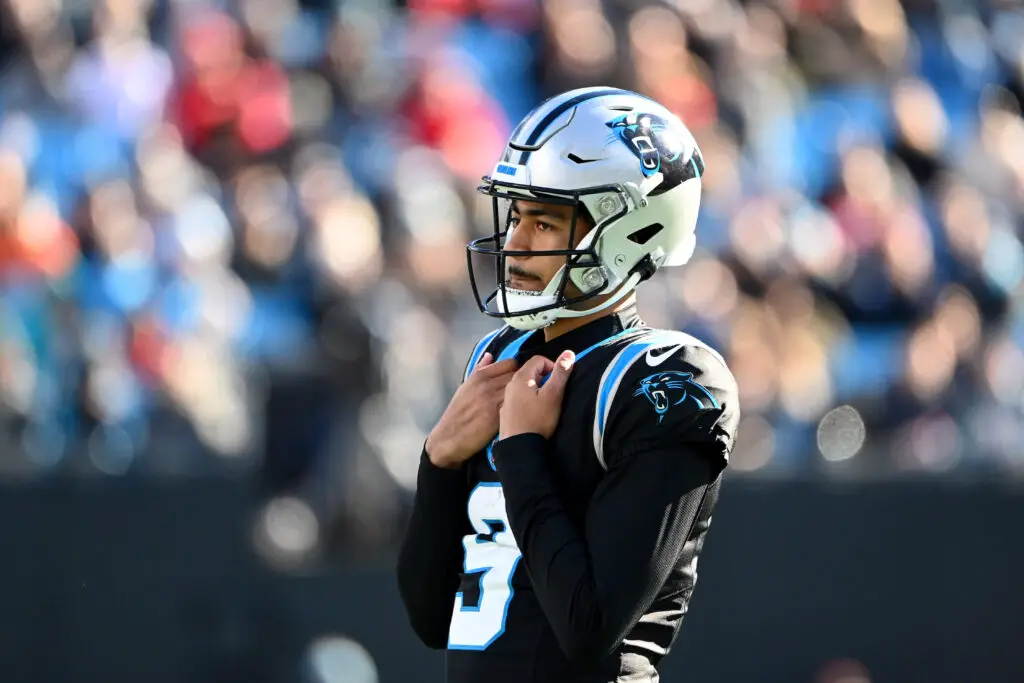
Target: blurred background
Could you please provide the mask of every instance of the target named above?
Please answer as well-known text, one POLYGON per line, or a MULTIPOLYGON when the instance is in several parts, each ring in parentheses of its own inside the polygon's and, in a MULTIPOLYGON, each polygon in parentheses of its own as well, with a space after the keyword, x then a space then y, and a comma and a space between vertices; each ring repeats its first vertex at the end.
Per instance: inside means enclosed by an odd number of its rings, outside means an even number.
POLYGON ((708 163, 695 261, 642 285, 641 310, 648 323, 697 334, 725 353, 739 382, 744 420, 693 606, 664 680, 854 683, 1024 681, 1024 546, 1019 528, 1024 489, 1024 6, 1002 0, 0 0, 0 650, 0 682, 337 683, 442 680, 442 657, 419 646, 405 623, 393 581, 393 554, 410 504, 421 443, 453 392, 475 340, 496 325, 476 311, 465 272, 464 242, 491 231, 489 202, 474 192, 477 179, 491 169, 512 126, 540 100, 565 89, 602 84, 632 89, 662 101, 692 128, 708 163))

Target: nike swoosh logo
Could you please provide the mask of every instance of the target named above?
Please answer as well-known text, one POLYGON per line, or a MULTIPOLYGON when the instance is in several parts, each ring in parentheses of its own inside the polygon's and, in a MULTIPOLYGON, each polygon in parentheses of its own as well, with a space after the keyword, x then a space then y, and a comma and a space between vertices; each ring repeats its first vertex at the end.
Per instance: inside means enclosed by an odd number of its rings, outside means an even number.
POLYGON ((655 367, 659 365, 682 348, 683 348, 684 344, 680 344, 670 348, 662 353, 656 354, 653 349, 648 351, 646 355, 646 362, 651 367, 655 367))
POLYGON ((585 159, 573 153, 567 154, 567 158, 576 163, 581 165, 603 160, 604 158, 585 159))

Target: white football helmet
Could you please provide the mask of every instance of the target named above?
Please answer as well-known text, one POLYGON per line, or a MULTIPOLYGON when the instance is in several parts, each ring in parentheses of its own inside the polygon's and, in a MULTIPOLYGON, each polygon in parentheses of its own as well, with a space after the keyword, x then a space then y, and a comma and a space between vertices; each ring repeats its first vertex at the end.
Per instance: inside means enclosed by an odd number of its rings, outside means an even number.
POLYGON ((657 102, 630 91, 605 87, 573 90, 548 99, 524 118, 514 130, 500 161, 478 190, 493 197, 494 235, 469 242, 467 249, 471 285, 481 311, 519 329, 530 330, 548 326, 560 317, 582 317, 613 305, 661 267, 685 264, 693 254, 704 167, 702 156, 690 131, 678 118, 657 102), (538 252, 516 252, 503 250, 508 237, 511 201, 518 198, 574 206, 569 242, 563 250, 538 252), (541 292, 517 290, 508 285, 507 256, 564 255, 566 263, 541 292), (483 299, 474 266, 474 254, 495 258, 496 288, 483 299), (594 227, 574 249, 577 221, 583 209, 595 223, 594 227), (583 301, 612 292, 616 295, 595 307, 580 306, 583 301), (578 297, 566 298, 566 286, 570 280, 581 293, 578 297))

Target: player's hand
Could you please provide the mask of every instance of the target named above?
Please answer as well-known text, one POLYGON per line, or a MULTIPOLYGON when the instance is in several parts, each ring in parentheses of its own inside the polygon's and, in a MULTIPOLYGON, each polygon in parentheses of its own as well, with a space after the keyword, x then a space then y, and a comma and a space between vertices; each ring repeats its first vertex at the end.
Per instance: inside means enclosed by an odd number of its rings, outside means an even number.
POLYGON ((503 401, 505 388, 517 370, 517 363, 513 358, 493 363, 493 354, 485 353, 464 383, 457 389, 448 406, 427 439, 426 450, 433 464, 440 467, 456 468, 486 446, 498 431, 499 410, 503 401))
POLYGON ((500 411, 500 438, 506 438, 520 434, 536 433, 550 439, 559 422, 564 391, 575 360, 575 354, 567 349, 554 362, 542 356, 533 357, 517 371, 505 389, 504 402, 500 411))

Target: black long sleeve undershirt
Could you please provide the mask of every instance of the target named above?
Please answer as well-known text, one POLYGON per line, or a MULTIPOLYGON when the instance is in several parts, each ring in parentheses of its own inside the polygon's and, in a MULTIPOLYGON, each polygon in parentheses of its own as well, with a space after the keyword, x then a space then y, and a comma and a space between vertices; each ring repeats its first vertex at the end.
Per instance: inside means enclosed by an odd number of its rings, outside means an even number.
POLYGON ((642 444, 631 445, 631 452, 608 460, 613 463, 594 494, 581 536, 557 494, 546 460, 547 441, 538 434, 522 434, 498 442, 492 451, 504 492, 509 520, 529 572, 536 596, 566 656, 576 664, 590 664, 606 658, 621 642, 652 603, 677 560, 697 517, 707 491, 721 471, 693 447, 656 445, 646 450, 642 444))
POLYGON ((436 467, 430 461, 425 449, 421 455, 417 478, 417 488, 408 525, 400 547, 397 570, 399 589, 412 627, 424 644, 433 649, 446 648, 451 615, 458 586, 463 551, 461 542, 466 516, 468 489, 466 474, 463 469, 452 470, 436 467))

